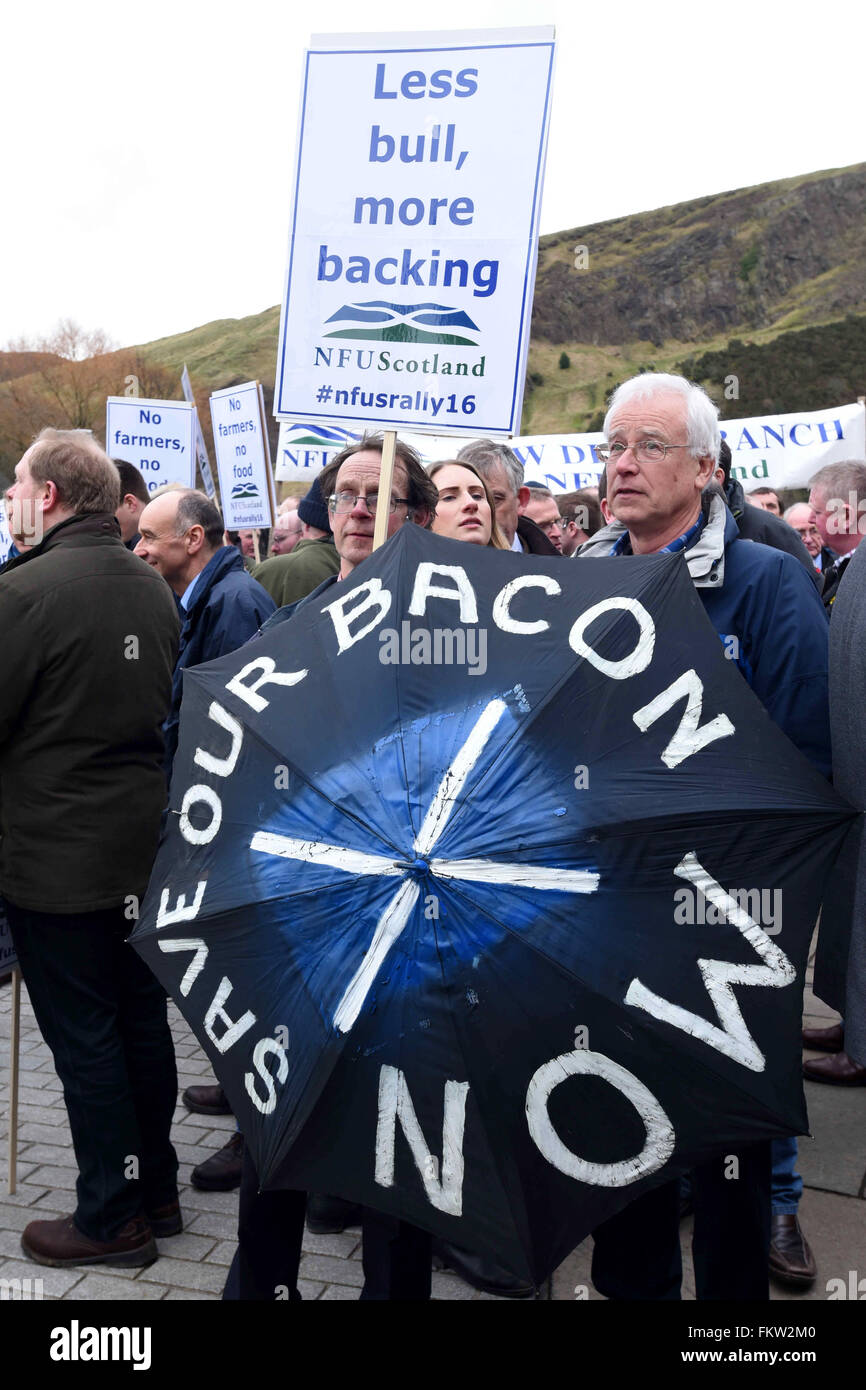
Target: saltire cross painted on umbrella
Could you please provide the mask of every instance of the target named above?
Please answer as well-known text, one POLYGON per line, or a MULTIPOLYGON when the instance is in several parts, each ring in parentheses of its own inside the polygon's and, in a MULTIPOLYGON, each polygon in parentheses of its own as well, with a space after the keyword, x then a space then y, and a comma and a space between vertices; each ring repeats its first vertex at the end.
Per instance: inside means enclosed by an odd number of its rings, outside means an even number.
POLYGON ((357 571, 254 644, 187 674, 169 827, 133 940, 193 1025, 237 1113, 264 1186, 314 1187, 379 1207, 492 1257, 521 1277, 539 1281, 597 1224, 645 1188, 741 1143, 806 1129, 799 1065, 800 1008, 807 949, 825 878, 852 813, 769 720, 723 651, 678 556, 619 558, 587 565, 532 559, 444 540, 408 525, 357 571), (782 921, 760 922, 761 892, 781 895, 782 921), (484 663, 459 661, 471 632, 484 663))

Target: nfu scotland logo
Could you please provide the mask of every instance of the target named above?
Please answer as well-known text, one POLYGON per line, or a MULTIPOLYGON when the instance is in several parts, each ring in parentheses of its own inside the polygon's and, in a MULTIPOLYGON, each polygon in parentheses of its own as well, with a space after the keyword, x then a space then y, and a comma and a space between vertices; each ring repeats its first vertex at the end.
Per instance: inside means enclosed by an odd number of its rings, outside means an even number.
POLYGON ((260 500, 260 492, 257 484, 249 480, 233 485, 231 492, 231 496, 232 500, 242 500, 247 499, 260 500))
POLYGON ((465 336, 465 329, 477 333, 480 329, 463 310, 434 303, 404 305, 383 301, 344 304, 325 323, 346 324, 322 335, 327 338, 345 338, 396 342, 472 346, 477 346, 477 339, 465 336))

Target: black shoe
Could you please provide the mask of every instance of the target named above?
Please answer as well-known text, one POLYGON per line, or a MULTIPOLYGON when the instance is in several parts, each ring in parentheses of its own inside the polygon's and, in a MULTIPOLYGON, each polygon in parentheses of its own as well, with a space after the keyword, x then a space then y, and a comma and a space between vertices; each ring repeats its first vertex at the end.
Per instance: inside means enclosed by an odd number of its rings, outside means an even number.
POLYGON ((537 1293, 536 1286, 525 1283, 496 1265, 488 1258, 460 1249, 438 1239, 433 1240, 433 1250, 445 1266, 451 1269, 476 1289, 506 1298, 519 1299, 535 1298, 537 1293))
POLYGON ((340 1233, 350 1226, 358 1226, 362 1221, 362 1206, 340 1198, 323 1194, 310 1194, 307 1199, 306 1214, 306 1225, 311 1232, 317 1234, 333 1234, 340 1233))
POLYGON ((242 1173, 244 1150, 244 1140, 241 1132, 236 1132, 231 1137, 227 1144, 208 1159, 193 1169, 191 1175, 191 1183, 196 1189, 206 1191, 230 1191, 240 1186, 242 1173))
POLYGON ((222 1087, 218 1085, 197 1085, 187 1088, 182 1095, 183 1102, 190 1112, 208 1115, 230 1115, 232 1112, 222 1087))

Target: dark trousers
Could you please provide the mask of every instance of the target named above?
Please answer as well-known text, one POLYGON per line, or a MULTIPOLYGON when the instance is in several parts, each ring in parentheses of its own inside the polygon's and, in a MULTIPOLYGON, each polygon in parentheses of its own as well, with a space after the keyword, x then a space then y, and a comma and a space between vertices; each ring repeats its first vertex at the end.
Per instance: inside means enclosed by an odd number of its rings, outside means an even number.
MULTIPOLYGON (((249 1152, 245 1151, 239 1206, 238 1248, 232 1263, 223 1294, 224 1300, 299 1301, 297 1281, 303 1237, 306 1202, 306 1193, 286 1190, 258 1192, 258 1180, 249 1152)), ((424 1301, 431 1297, 431 1235, 396 1219, 365 1208, 363 1212, 363 1269, 365 1280, 359 1299, 370 1301, 424 1301)))
POLYGON ((8 919, 16 951, 39 1027, 52 1053, 63 1089, 78 1166, 76 1224, 82 1233, 98 1242, 112 1239, 134 1217, 177 1199, 177 1159, 169 1137, 177 1093, 177 1076, 164 990, 125 938, 133 927, 121 908, 67 915, 38 913, 7 903, 8 919))
MULTIPOLYGON (((726 1160, 719 1157, 692 1170, 694 1214, 693 1252, 697 1300, 766 1301, 769 1297, 768 1263, 770 1232, 770 1142, 763 1142, 731 1152, 737 1163, 738 1176, 725 1177, 726 1160)), ((674 1181, 647 1192, 593 1232, 594 1248, 591 1277, 598 1292, 613 1300, 679 1300, 682 1270, 679 1231, 679 1181, 674 1181)))

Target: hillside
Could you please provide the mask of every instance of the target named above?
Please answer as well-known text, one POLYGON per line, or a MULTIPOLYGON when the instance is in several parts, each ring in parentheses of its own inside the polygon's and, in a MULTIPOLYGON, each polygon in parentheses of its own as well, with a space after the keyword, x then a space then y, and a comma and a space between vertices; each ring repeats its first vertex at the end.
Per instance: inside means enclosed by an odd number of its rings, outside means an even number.
MULTIPOLYGON (((866 167, 865 163, 720 194, 541 238, 522 429, 526 433, 572 432, 598 427, 607 393, 622 379, 641 369, 682 370, 705 383, 728 418, 764 411, 784 411, 842 403, 866 392, 866 167), (739 395, 725 399, 724 382, 732 374, 737 376, 739 395)), ((211 391, 256 377, 263 382, 269 408, 272 400, 279 317, 275 306, 245 319, 220 319, 183 333, 82 363, 60 363, 45 353, 0 353, 0 471, 10 472, 25 423, 101 424, 100 394, 123 394, 125 374, 132 370, 171 397, 180 395, 178 378, 186 361, 201 408, 211 391), (58 376, 72 374, 77 385, 61 397, 56 387, 58 376), (68 395, 70 419, 60 418, 68 395), (78 376, 87 377, 87 391, 78 388, 78 376)), ((209 411, 201 409, 202 426, 209 435, 209 411)))
MULTIPOLYGON (((866 361, 862 348, 866 314, 866 163, 721 194, 541 238, 522 429, 528 433, 555 433, 592 428, 610 390, 619 380, 643 368, 695 371, 729 416, 757 410, 806 408, 806 399, 824 405, 853 399, 866 390, 866 361), (740 400, 725 401, 722 387, 729 372, 740 376, 740 400), (815 353, 824 364, 816 378, 815 353), (571 366, 559 366, 564 351, 571 366)), ((142 346, 143 354, 175 369, 187 360, 194 382, 207 391, 258 375, 272 391, 279 315, 276 307, 248 319, 218 321, 182 335, 142 346)))

